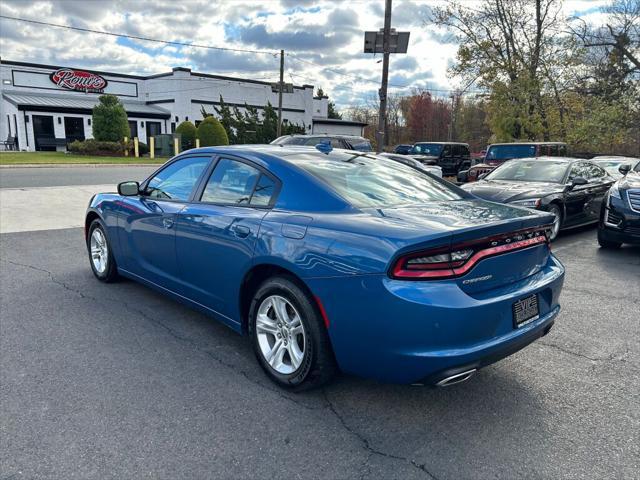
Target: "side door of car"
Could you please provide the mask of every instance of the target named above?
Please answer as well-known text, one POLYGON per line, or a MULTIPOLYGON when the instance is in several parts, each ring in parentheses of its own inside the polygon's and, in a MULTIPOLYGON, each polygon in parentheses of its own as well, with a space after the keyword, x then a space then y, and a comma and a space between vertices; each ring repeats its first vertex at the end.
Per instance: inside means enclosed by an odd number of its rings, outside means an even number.
POLYGON ((587 207, 587 214, 591 221, 597 222, 600 217, 600 211, 602 206, 602 202, 604 198, 614 181, 602 167, 592 163, 588 163, 589 175, 588 179, 589 183, 589 191, 591 195, 590 203, 587 207))
MULTIPOLYGON (((563 222, 565 226, 578 225, 589 221, 589 217, 587 214, 587 208, 592 200, 593 195, 589 189, 589 184, 577 185, 565 192, 565 217, 563 222)), ((579 161, 572 165, 566 182, 569 184, 576 178, 580 177, 587 180, 590 173, 589 165, 585 162, 579 161)))
POLYGON ((445 175, 450 175, 453 169, 451 164, 454 162, 453 155, 453 149, 451 144, 447 144, 443 146, 438 164, 442 168, 445 175))
POLYGON ((130 212, 122 218, 120 245, 123 251, 123 268, 129 272, 168 289, 175 290, 178 285, 177 278, 178 273, 175 249, 175 226, 177 213, 186 206, 211 160, 210 156, 185 156, 177 158, 161 168, 141 185, 141 195, 133 197, 123 197, 123 210, 130 212))
POLYGON ((254 249, 262 219, 272 207, 279 190, 279 182, 273 175, 251 162, 232 156, 220 156, 206 173, 193 201, 178 213, 176 229, 176 249, 183 295, 220 314, 231 326, 238 317, 238 295, 243 276, 252 264, 254 249))

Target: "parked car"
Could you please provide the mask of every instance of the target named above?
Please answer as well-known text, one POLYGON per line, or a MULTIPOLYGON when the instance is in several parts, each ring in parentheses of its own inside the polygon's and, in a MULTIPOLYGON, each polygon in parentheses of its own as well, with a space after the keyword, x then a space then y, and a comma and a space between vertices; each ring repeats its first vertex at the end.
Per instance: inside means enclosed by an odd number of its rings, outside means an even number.
POLYGON ((414 144, 410 154, 413 157, 424 163, 428 162, 432 162, 441 167, 445 176, 455 176, 460 169, 469 168, 471 161, 469 146, 465 143, 449 142, 419 142, 414 144))
POLYGON ((614 181, 605 170, 589 161, 560 157, 541 157, 539 158, 514 159, 501 165, 479 181, 466 184, 462 188, 481 198, 492 201, 522 206, 549 212, 555 217, 551 234, 551 240, 555 239, 560 230, 598 222, 602 200, 614 181))
POLYGON ((271 142, 271 144, 280 145, 299 145, 314 146, 322 142, 329 141, 332 147, 359 151, 369 152, 373 151, 371 143, 368 139, 359 136, 326 134, 318 135, 309 135, 295 134, 282 136, 271 142))
POLYGON ((542 212, 484 201, 445 181, 387 159, 346 150, 288 146, 237 146, 194 148, 170 160, 143 182, 120 182, 117 193, 101 193, 91 199, 84 223, 90 267, 100 281, 111 282, 121 275, 138 281, 214 317, 250 339, 259 364, 273 381, 282 387, 299 390, 328 382, 337 369, 382 381, 449 385, 469 378, 476 370, 510 354, 548 333, 558 314, 564 268, 550 251, 547 234, 554 217, 542 212))
POLYGON ((632 171, 627 164, 620 166, 620 171, 624 176, 611 187, 603 201, 598 229, 598 242, 602 248, 618 248, 623 244, 640 245, 640 162, 637 162, 632 171))
POLYGON ((404 155, 406 155, 410 154, 413 147, 413 145, 409 144, 400 144, 395 147, 393 153, 404 155))
POLYGON ((399 163, 410 166, 420 171, 433 174, 434 175, 441 178, 443 177, 442 168, 436 165, 430 165, 424 164, 414 158, 407 155, 403 155, 388 153, 382 153, 377 155, 391 159, 399 163))
POLYGON ((620 171, 620 167, 624 165, 629 165, 631 171, 640 163, 640 159, 631 157, 619 156, 598 156, 591 159, 592 162, 595 163, 603 168, 614 178, 618 179, 624 176, 620 171))
POLYGON ((543 156, 564 157, 567 155, 567 147, 566 143, 560 142, 532 142, 528 143, 501 143, 493 144, 488 147, 483 160, 467 169, 462 169, 458 172, 457 179, 460 183, 475 181, 482 175, 488 173, 506 161, 516 158, 530 158, 543 156))

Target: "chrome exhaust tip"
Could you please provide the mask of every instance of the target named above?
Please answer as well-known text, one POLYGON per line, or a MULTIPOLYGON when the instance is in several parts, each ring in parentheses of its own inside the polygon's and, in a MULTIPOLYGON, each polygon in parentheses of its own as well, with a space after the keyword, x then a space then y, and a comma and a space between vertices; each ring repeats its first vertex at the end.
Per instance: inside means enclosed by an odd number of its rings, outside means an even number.
POLYGON ((464 382, 473 376, 477 370, 475 368, 470 370, 447 377, 440 381, 436 383, 436 386, 441 387, 445 387, 464 382))

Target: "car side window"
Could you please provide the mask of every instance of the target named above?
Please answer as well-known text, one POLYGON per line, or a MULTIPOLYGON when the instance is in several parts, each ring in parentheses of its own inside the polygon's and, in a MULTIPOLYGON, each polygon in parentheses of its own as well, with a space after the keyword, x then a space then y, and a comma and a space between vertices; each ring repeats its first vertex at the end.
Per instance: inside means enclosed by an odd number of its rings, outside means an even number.
POLYGON ((583 162, 576 162, 571 168, 569 176, 569 181, 572 181, 574 178, 581 177, 588 180, 590 172, 589 171, 588 165, 583 162))
POLYGON ((468 147, 463 145, 462 147, 461 145, 461 156, 468 157, 470 156, 470 151, 468 147))
POLYGON ((221 159, 216 166, 209 179, 201 197, 202 202, 238 205, 269 206, 275 190, 275 182, 257 169, 245 163, 229 159, 221 159))
POLYGON ((600 167, 596 165, 592 164, 590 165, 589 166, 589 178, 588 176, 589 181, 599 182, 600 181, 607 176, 607 173, 600 167))
POLYGON ((250 200, 250 205, 255 206, 265 207, 270 205, 272 199, 275 192, 276 184, 272 179, 262 173, 257 183, 252 196, 250 200))
POLYGON ((148 183, 143 194, 150 198, 184 201, 188 201, 192 191, 210 160, 208 157, 186 157, 173 162, 155 175, 148 183))

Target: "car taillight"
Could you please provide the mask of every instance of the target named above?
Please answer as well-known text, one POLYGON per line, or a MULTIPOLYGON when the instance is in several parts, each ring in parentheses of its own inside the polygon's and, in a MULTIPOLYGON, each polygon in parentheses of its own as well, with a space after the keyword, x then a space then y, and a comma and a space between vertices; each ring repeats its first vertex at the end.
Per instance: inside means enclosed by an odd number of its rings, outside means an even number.
POLYGON ((424 280, 454 278, 466 274, 482 259, 545 243, 549 244, 550 233, 549 228, 541 228, 510 233, 456 245, 449 248, 440 248, 406 254, 397 259, 392 268, 390 274, 392 278, 403 279, 419 279, 424 280))

